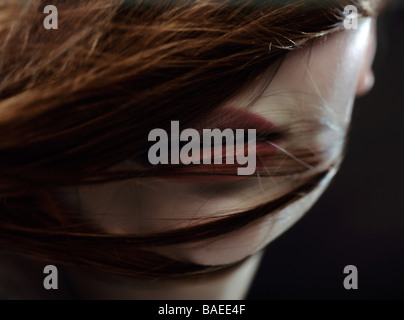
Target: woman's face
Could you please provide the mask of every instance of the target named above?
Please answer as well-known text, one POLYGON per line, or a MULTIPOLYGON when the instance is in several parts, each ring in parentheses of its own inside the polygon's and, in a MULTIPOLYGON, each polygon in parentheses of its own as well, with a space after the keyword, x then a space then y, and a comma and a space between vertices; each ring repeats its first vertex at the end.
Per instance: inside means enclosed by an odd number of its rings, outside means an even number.
MULTIPOLYGON (((296 222, 314 203, 324 190, 335 173, 341 159, 355 96, 366 92, 372 85, 371 63, 374 55, 374 23, 369 19, 363 19, 356 30, 344 30, 317 41, 309 48, 293 51, 287 55, 273 79, 258 100, 253 101, 257 88, 263 86, 264 79, 228 103, 231 107, 244 108, 267 119, 276 126, 287 133, 276 145, 277 152, 267 169, 270 176, 253 176, 235 181, 175 181, 159 179, 130 181, 78 187, 71 195, 83 214, 110 234, 141 234, 168 230, 192 225, 206 219, 244 211, 275 199, 290 192, 316 173, 329 169, 328 175, 314 190, 283 209, 230 234, 211 239, 156 249, 163 254, 178 260, 206 265, 219 265, 238 261, 260 250, 296 222), (280 174, 292 168, 291 174, 280 174)), ((128 161, 123 167, 132 166, 128 161)))

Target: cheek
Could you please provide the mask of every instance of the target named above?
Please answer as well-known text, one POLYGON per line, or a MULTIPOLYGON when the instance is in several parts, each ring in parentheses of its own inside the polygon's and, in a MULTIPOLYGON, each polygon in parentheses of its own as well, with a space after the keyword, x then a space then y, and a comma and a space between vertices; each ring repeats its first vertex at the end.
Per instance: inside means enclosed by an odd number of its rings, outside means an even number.
POLYGON ((340 156, 350 121, 354 99, 361 69, 365 59, 367 46, 370 38, 371 24, 371 19, 364 19, 357 30, 346 30, 329 35, 326 39, 315 42, 308 48, 291 52, 286 58, 274 79, 270 84, 263 96, 253 108, 257 112, 270 119, 278 126, 287 128, 290 134, 290 143, 284 146, 292 151, 304 147, 314 150, 318 153, 319 161, 328 165, 340 156))
POLYGON ((360 80, 360 76, 363 65, 366 63, 366 55, 368 44, 371 38, 371 19, 368 18, 363 20, 357 30, 349 30, 343 31, 331 36, 328 43, 326 42, 324 46, 319 45, 316 52, 310 62, 310 69, 314 80, 317 84, 319 93, 327 104, 329 109, 326 113, 329 117, 334 117, 336 125, 345 126, 349 123, 351 116, 353 101, 356 94, 356 89, 360 80))

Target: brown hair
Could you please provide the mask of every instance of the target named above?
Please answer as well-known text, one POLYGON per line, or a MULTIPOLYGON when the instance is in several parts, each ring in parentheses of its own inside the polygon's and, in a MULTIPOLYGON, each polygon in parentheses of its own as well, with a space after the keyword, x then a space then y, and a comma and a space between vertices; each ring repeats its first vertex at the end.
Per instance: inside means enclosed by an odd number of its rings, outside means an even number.
MULTIPOLYGON (((68 1, 30 1, 4 0, 0 5, 0 244, 1 250, 23 252, 53 263, 88 267, 119 274, 141 277, 166 277, 193 275, 220 269, 227 266, 210 267, 191 265, 171 260, 151 252, 153 247, 210 238, 236 230, 294 201, 312 189, 325 174, 318 174, 297 185, 295 189, 280 198, 247 211, 181 229, 154 234, 120 236, 104 234, 78 214, 60 207, 51 190, 59 187, 134 178, 138 179, 181 172, 181 168, 159 167, 145 170, 119 171, 110 169, 125 160, 141 158, 147 148, 146 133, 157 127, 165 127, 174 119, 186 124, 209 114, 264 75, 264 71, 278 63, 289 51, 309 45, 310 41, 340 29, 345 18, 344 6, 354 4, 362 15, 371 15, 376 8, 363 0, 217 1, 213 0, 141 1, 84 0, 73 4, 68 1), (43 9, 46 4, 56 5, 59 11, 59 30, 44 30, 42 23, 44 18, 43 9)), ((311 153, 306 160, 316 162, 311 153)))

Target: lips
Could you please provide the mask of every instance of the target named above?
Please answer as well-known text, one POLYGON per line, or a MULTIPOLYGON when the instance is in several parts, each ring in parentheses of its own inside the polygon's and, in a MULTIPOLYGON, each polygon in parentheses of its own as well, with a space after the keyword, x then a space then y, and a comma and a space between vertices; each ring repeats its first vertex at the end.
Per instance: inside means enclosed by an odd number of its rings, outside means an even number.
MULTIPOLYGON (((215 146, 211 148, 210 153, 212 160, 219 147, 222 152, 222 164, 208 164, 204 164, 204 153, 201 145, 201 153, 200 164, 181 165, 169 165, 162 169, 162 177, 176 182, 199 183, 207 183, 228 182, 240 180, 252 177, 247 175, 238 175, 238 168, 246 167, 248 164, 242 165, 237 162, 237 152, 243 152, 246 157, 250 153, 255 153, 256 165, 256 174, 265 169, 273 156, 278 150, 272 143, 279 144, 283 137, 282 132, 273 125, 270 121, 263 117, 249 111, 232 107, 228 107, 215 110, 204 119, 188 125, 202 133, 204 129, 218 129, 222 131, 226 129, 231 129, 235 133, 237 129, 244 129, 245 137, 242 142, 242 146, 233 146, 233 150, 234 164, 226 163, 226 145, 215 146), (251 148, 247 142, 247 135, 248 129, 256 129, 256 144, 255 148, 251 148)), ((205 148, 205 158, 207 153, 205 148)))
POLYGON ((210 113, 205 119, 201 121, 193 127, 197 129, 210 128, 218 128, 222 130, 228 128, 233 130, 240 129, 257 129, 257 135, 264 135, 273 134, 275 131, 275 127, 270 121, 263 117, 257 114, 253 113, 249 111, 233 107, 227 107, 225 108, 217 109, 210 113))

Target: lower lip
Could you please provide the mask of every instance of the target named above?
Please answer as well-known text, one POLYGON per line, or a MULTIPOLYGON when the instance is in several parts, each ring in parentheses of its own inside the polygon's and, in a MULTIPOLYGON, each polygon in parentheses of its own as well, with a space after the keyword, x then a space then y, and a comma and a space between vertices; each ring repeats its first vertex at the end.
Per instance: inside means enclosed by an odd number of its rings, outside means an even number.
MULTIPOLYGON (((240 166, 235 160, 235 164, 202 164, 182 167, 177 170, 175 168, 166 175, 165 174, 164 179, 175 182, 196 183, 194 184, 209 183, 232 182, 248 179, 256 175, 237 175, 238 169, 245 166, 240 166)), ((277 152, 277 148, 273 145, 264 141, 256 144, 256 149, 255 153, 256 161, 256 172, 262 171, 271 159, 273 155, 277 152)), ((246 146, 243 153, 254 152, 246 146)))

